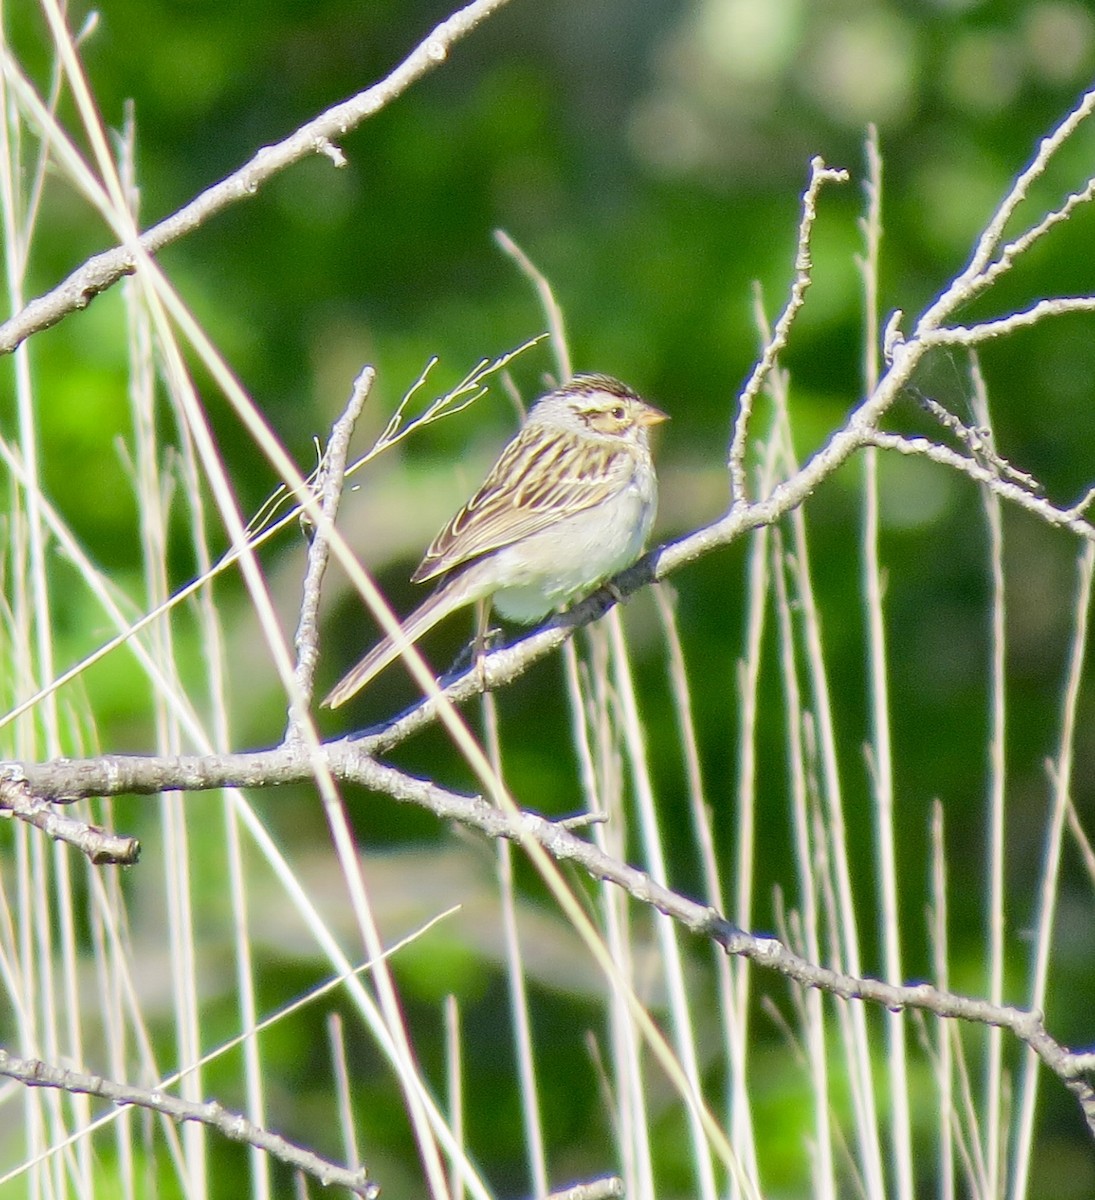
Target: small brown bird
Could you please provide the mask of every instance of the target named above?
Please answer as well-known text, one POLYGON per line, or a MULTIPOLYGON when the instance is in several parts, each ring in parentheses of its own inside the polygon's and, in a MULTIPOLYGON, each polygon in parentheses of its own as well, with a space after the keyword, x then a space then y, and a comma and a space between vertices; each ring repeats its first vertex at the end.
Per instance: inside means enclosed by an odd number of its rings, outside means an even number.
MULTIPOLYGON (((413 643, 455 609, 488 597, 502 617, 529 625, 626 568, 639 557, 654 519, 657 500, 656 477, 648 441, 648 428, 668 418, 619 381, 601 374, 578 375, 538 401, 477 492, 436 537, 411 579, 417 583, 444 575, 444 582, 401 624, 402 642, 413 643)), ((390 637, 380 642, 334 688, 323 703, 333 708, 343 704, 399 655, 403 643, 390 637)))

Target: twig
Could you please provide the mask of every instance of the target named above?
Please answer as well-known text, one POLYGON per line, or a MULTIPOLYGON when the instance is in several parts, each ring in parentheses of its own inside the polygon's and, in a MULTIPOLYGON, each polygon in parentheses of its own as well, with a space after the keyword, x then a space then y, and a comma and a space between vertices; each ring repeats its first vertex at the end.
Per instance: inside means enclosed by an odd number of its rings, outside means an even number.
POLYGON ((1036 324, 1048 317, 1080 312, 1095 312, 1095 297, 1081 296, 1077 297, 1058 297, 1039 301, 1028 309, 1017 312, 1000 319, 982 322, 971 326, 943 326, 924 333, 917 341, 925 349, 940 346, 973 346, 1036 324))
POLYGON ((248 1144, 313 1177, 325 1186, 340 1186, 367 1200, 377 1200, 380 1190, 377 1184, 369 1180, 364 1169, 351 1170, 328 1161, 224 1108, 215 1101, 198 1103, 90 1074, 52 1066, 36 1059, 18 1059, 0 1049, 0 1074, 27 1086, 53 1088, 70 1093, 96 1096, 118 1105, 131 1105, 158 1112, 178 1122, 194 1121, 212 1128, 231 1140, 248 1144))
POLYGON ((612 1176, 604 1178, 577 1183, 550 1193, 545 1200, 610 1200, 614 1197, 621 1197, 625 1194, 623 1181, 619 1177, 612 1176))
MULTIPOLYGON (((377 84, 321 113, 282 141, 258 150, 248 163, 192 200, 179 211, 146 231, 140 238, 141 248, 151 255, 198 228, 229 206, 253 196, 273 177, 310 154, 322 154, 341 166, 341 155, 332 144, 392 102, 417 81, 446 60, 452 47, 484 20, 506 4, 509 0, 474 0, 439 24, 394 71, 377 84)), ((135 269, 135 254, 123 246, 93 256, 53 290, 34 300, 0 326, 0 354, 9 353, 26 338, 59 322, 72 312, 85 308, 95 297, 135 269)))
MULTIPOLYGON (((996 263, 991 260, 1009 221, 1035 181, 1045 172, 1050 160, 1081 123, 1095 111, 1095 88, 1085 94, 1074 108, 1051 134, 1041 140, 1036 154, 1011 187, 979 239, 967 267, 926 311, 918 322, 916 336, 921 337, 937 328, 949 315, 987 289, 1003 271, 1009 269, 1021 252, 1027 249, 1057 221, 1047 217, 1005 248, 996 263)), ((1067 215, 1079 203, 1092 197, 1091 185, 1068 199, 1060 211, 1067 215)))
POLYGON ((0 778, 0 817, 8 814, 37 828, 53 839, 69 844, 86 856, 93 865, 133 865, 139 860, 140 844, 137 838, 117 835, 78 819, 55 811, 50 802, 32 793, 24 781, 19 778, 17 770, 7 769, 0 778))
MULTIPOLYGON (((298 655, 288 716, 286 739, 300 739, 303 714, 309 708, 313 692, 315 670, 318 659, 319 628, 318 613, 323 579, 329 560, 329 540, 323 529, 313 529, 307 559, 299 621, 294 643, 298 655)), ((316 495, 320 498, 322 514, 334 524, 342 494, 350 439, 375 379, 375 368, 366 365, 355 380, 346 409, 334 424, 314 486, 316 495)))
POLYGON ((991 469, 951 448, 922 437, 908 437, 883 431, 873 431, 866 435, 867 443, 906 455, 919 455, 966 475, 977 483, 985 485, 998 497, 1025 509, 1052 526, 1066 528, 1086 541, 1095 541, 1095 527, 1081 516, 1095 498, 1095 489, 1089 490, 1077 504, 1069 508, 1059 508, 1040 495, 1035 494, 1029 489, 1036 484, 1030 476, 1022 475, 1026 486, 1002 478, 991 469))
POLYGON ((816 216, 817 199, 823 185, 830 182, 847 182, 848 171, 827 167, 819 156, 811 161, 811 178, 802 200, 802 213, 799 226, 795 263, 795 276, 790 297, 741 394, 728 462, 730 474, 732 504, 743 504, 746 499, 746 477, 744 465, 748 424, 756 398, 787 340, 795 317, 802 306, 811 281, 810 237, 816 216))
POLYGON ((954 435, 978 461, 987 464, 995 475, 1009 479, 1036 494, 1042 489, 1033 476, 1014 467, 996 451, 990 429, 983 425, 971 427, 966 425, 943 405, 925 394, 918 388, 910 386, 909 390, 925 410, 946 429, 954 435))

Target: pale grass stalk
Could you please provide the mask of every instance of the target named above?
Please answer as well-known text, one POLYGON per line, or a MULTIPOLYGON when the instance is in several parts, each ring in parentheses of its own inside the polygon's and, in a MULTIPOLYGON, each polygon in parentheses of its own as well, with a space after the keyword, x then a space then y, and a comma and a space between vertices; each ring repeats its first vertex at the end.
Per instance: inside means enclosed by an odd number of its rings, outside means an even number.
MULTIPOLYGON (((592 670, 584 670, 573 639, 563 646, 563 666, 571 714, 572 734, 586 810, 589 814, 606 820, 592 825, 592 839, 605 852, 626 853, 618 768, 613 770, 612 731, 606 682, 605 641, 590 630, 592 670)), ((603 1091, 610 1121, 617 1138, 618 1161, 626 1196, 654 1197, 652 1156, 639 1056, 639 1032, 629 1017, 625 998, 613 987, 606 1000, 611 1078, 607 1069, 603 1074, 603 1091)), ((605 944, 623 978, 634 985, 633 960, 626 897, 604 883, 599 888, 602 920, 601 929, 605 944)))
MULTIPOLYGON (((116 872, 102 876, 100 886, 90 889, 91 901, 87 907, 93 961, 100 1000, 97 1015, 103 1026, 107 1071, 110 1077, 121 1080, 130 1072, 129 1035, 125 1012, 124 962, 116 952, 115 940, 108 933, 104 912, 119 913, 125 910, 116 872)), ((136 1190, 136 1145, 134 1139, 135 1113, 131 1111, 120 1117, 112 1130, 121 1184, 120 1191, 123 1200, 131 1200, 136 1190)), ((83 1142, 90 1147, 92 1140, 86 1137, 83 1142)))
MULTIPOLYGON (((931 824, 931 902, 929 912, 929 937, 936 987, 946 990, 950 988, 949 967, 948 902, 944 809, 938 798, 933 802, 931 824)), ((954 1088, 951 1042, 951 1024, 939 1020, 935 1025, 935 1045, 933 1059, 939 1103, 938 1134, 939 1200, 956 1200, 954 1133, 955 1117, 953 1096, 954 1088)))
MULTIPOLYGON (((506 969, 520 1097, 531 1192, 535 1200, 544 1200, 549 1193, 548 1178, 526 983, 518 929, 511 845, 506 839, 499 839, 496 845, 496 860, 506 962, 506 969)), ((499 779, 503 778, 497 704, 494 693, 488 692, 482 697, 485 743, 492 768, 499 779)))
MULTIPOLYGON (((751 533, 747 570, 744 656, 737 669, 737 691, 740 707, 738 726, 739 761, 736 794, 737 799, 735 879, 733 919, 741 929, 752 929, 756 846, 758 693, 768 592, 767 565, 768 529, 764 527, 751 533)), ((731 1130, 736 1142, 744 1134, 751 1157, 743 1162, 747 1173, 759 1184, 759 1173, 752 1134, 747 1085, 747 1061, 752 965, 742 959, 730 964, 734 990, 735 1009, 741 1020, 731 1022, 731 1093, 733 1108, 731 1130)), ((735 421, 730 460, 737 462, 741 495, 744 499, 746 436, 753 401, 745 399, 735 421)), ((754 319, 764 344, 771 344, 772 336, 758 290, 754 294, 754 319)), ((759 484, 765 495, 773 480, 773 441, 769 441, 765 449, 766 464, 759 484)))
MULTIPOLYGON (((1045 856, 1039 893, 1030 1007, 1041 1010, 1045 1006, 1060 884, 1062 846, 1067 816, 1070 809, 1079 711, 1090 619, 1095 546, 1088 542, 1079 553, 1077 567, 1078 578, 1073 611, 1073 625, 1063 696, 1058 749, 1050 769, 1052 805, 1046 836, 1045 856)), ((1029 1191, 1036 1105, 1040 1074, 1038 1065, 1026 1053, 1023 1057, 1020 1075, 1016 1146, 1013 1171, 1008 1193, 1010 1200, 1024 1200, 1029 1191)))
POLYGON ((582 672, 574 639, 569 639, 562 648, 561 660, 571 720, 571 736, 577 759, 581 791, 587 812, 592 816, 600 815, 602 810, 592 743, 592 696, 588 703, 583 689, 582 672))
POLYGON ((564 383, 571 379, 573 373, 569 348, 566 336, 564 315, 549 281, 535 265, 525 252, 505 231, 499 229, 494 232, 495 241, 506 254, 510 256, 534 287, 548 323, 548 333, 555 356, 558 381, 564 383))
MULTIPOLYGON (((238 818, 229 798, 222 792, 220 798, 225 831, 225 850, 240 1027, 244 1035, 257 1028, 258 1013, 247 903, 248 885, 238 818)), ((211 586, 198 590, 194 608, 201 636, 208 687, 210 739, 217 746, 231 745, 224 643, 221 620, 211 586)), ((179 474, 183 481, 191 533, 199 577, 213 578, 214 566, 207 539, 207 517, 199 470, 181 413, 175 413, 180 436, 179 474)), ((247 1117, 257 1125, 266 1127, 267 1117, 260 1039, 244 1036, 242 1048, 247 1117)), ((254 1145, 249 1148, 253 1200, 269 1200, 271 1193, 270 1156, 254 1145)), ((150 431, 149 443, 156 457, 145 456, 150 472, 144 494, 155 496, 159 442, 155 425, 154 390, 149 386, 146 405, 139 409, 143 423, 150 431)), ((167 512, 157 506, 160 521, 156 547, 152 548, 160 563, 166 563, 168 544, 167 512)), ((147 604, 148 611, 168 610, 172 599, 165 579, 162 591, 147 604)), ((146 318, 143 306, 134 306, 136 314, 146 318)), ((132 172, 132 155, 125 159, 125 166, 132 172)), ((147 330, 147 318, 140 327, 147 330)))
MULTIPOLYGON (((229 796, 222 792, 220 797, 225 833, 225 847, 236 982, 241 1032, 246 1035, 257 1027, 258 1013, 247 898, 249 884, 245 866, 239 818, 229 796)), ((211 739, 216 746, 231 745, 224 638, 212 587, 204 587, 197 592, 195 610, 201 634, 208 685, 211 739)), ((207 521, 204 496, 190 438, 181 437, 180 471, 185 482, 191 519, 192 540, 200 576, 211 577, 214 569, 207 540, 207 521)), ((268 1124, 260 1039, 246 1036, 242 1044, 247 1117, 260 1126, 268 1124)), ((268 1200, 272 1193, 270 1157, 256 1146, 249 1150, 253 1200, 268 1200)))
MULTIPOLYGON (((769 527, 762 527, 751 534, 746 575, 746 610, 743 658, 738 664, 737 677, 739 705, 739 761, 737 785, 737 843, 734 921, 742 928, 752 928, 756 845, 757 773, 757 734, 759 726, 759 690, 763 643, 770 586, 768 569, 769 527)), ((733 1035, 731 1070, 734 1109, 732 1129, 735 1138, 744 1138, 744 1167, 759 1187, 759 1177, 746 1080, 752 964, 742 959, 731 963, 738 1020, 730 1025, 733 1035)), ((767 496, 775 483, 779 454, 779 438, 769 437, 764 445, 759 470, 758 495, 767 496)), ((763 340, 770 335, 758 292, 754 309, 755 320, 763 340)), ((781 386, 782 375, 775 366, 769 376, 769 385, 773 390, 781 386)))
MULTIPOLYGON (((726 906, 709 805, 705 797, 691 697, 674 604, 668 584, 658 584, 653 590, 668 649, 668 674, 673 700, 693 826, 695 831, 707 901, 722 912, 726 906)), ((730 958, 718 947, 713 947, 711 955, 719 1004, 720 1026, 724 1039, 724 1066, 729 1078, 727 1123, 731 1130, 731 1143, 752 1193, 760 1195, 760 1179, 753 1122, 747 1085, 748 1007, 738 1002, 730 958)), ((736 964, 744 977, 742 989, 748 999, 748 963, 742 960, 736 964)), ((736 1176, 729 1177, 730 1197, 744 1195, 736 1176)), ((743 714, 741 725, 747 724, 743 714)), ((752 694, 754 710, 756 696, 752 694)))
MULTIPOLYGON (((831 869, 839 854, 811 836, 810 795, 810 774, 807 767, 807 751, 803 743, 805 707, 801 695, 795 649, 796 644, 782 533, 777 525, 768 541, 773 559, 771 573, 775 594, 780 665, 785 698, 789 781, 796 866, 800 879, 803 935, 807 954, 816 962, 823 962, 821 934, 822 915, 817 902, 819 892, 818 865, 823 862, 831 869)), ((828 1055, 825 1033, 824 1005, 819 994, 812 992, 799 1001, 813 1096, 816 1143, 815 1186, 822 1197, 836 1195, 835 1139, 839 1136, 831 1121, 828 1055)), ((769 489, 782 471, 794 470, 794 461, 787 373, 775 366, 768 376, 768 389, 774 410, 773 428, 762 469, 762 480, 769 489)), ((855 1015, 845 1006, 839 1006, 839 1017, 846 1051, 856 1040, 855 1015)), ((829 875, 827 881, 831 918, 835 913, 836 881, 829 875)), ((793 526, 799 541, 799 554, 805 554, 804 525, 797 520, 793 526)), ((759 331, 765 336, 766 321, 758 300, 755 316, 759 331)), ((857 1090, 852 1056, 848 1061, 853 1097, 857 1090)), ((796 578, 796 591, 801 595, 803 580, 796 578)), ((832 939, 834 954, 840 940, 832 939)), ((816 741, 813 760, 816 764, 816 741)))
MULTIPOLYGON (((841 951, 840 911, 838 897, 838 886, 831 847, 831 840, 818 770, 819 752, 815 721, 810 708, 804 708, 801 713, 803 755, 809 820, 812 833, 810 839, 813 858, 812 877, 818 900, 819 925, 824 929, 828 957, 838 957, 841 951)), ((855 1072, 855 1046, 857 1035, 852 1019, 853 1005, 837 1000, 834 1006, 839 1031, 843 1065, 851 1094, 855 1132, 859 1138, 860 1107, 859 1086, 855 1072)), ((854 1182, 854 1194, 865 1197, 869 1195, 863 1170, 840 1126, 832 1124, 834 1149, 840 1151, 854 1182)), ((799 996, 796 1001, 801 1009, 805 1001, 799 996)))
MULTIPOLYGON (((854 891, 851 879, 836 743, 820 619, 810 577, 805 518, 800 508, 790 515, 794 596, 799 605, 807 672, 816 726, 819 793, 823 804, 836 907, 833 917, 836 939, 831 947, 835 964, 854 975, 862 974, 854 891)), ((887 1196, 874 1087, 873 1066, 866 1011, 861 1005, 840 1005, 842 1026, 846 1031, 845 1049, 855 1117, 855 1136, 866 1195, 872 1200, 884 1200, 887 1196)))
MULTIPOLYGON (((328 1015, 327 1024, 334 1074, 340 1132, 343 1146, 343 1159, 350 1168, 357 1168, 361 1162, 357 1140, 350 1084, 350 1072, 347 1060, 342 1016, 336 1012, 328 1015)), ((256 1040, 248 1037, 244 1043, 256 1040)), ((254 1176, 257 1185, 259 1180, 254 1176)))
MULTIPOLYGON (((55 841, 49 848, 52 861, 53 896, 50 911, 55 915, 58 925, 59 970, 58 991, 62 998, 60 1009, 53 1018, 58 1026, 56 1041, 65 1047, 64 1055, 83 1062, 85 1044, 82 1027, 85 1012, 80 1000, 80 953, 77 926, 80 922, 75 898, 81 889, 76 886, 74 875, 94 869, 85 861, 73 862, 67 847, 55 841)), ((94 1165, 90 1146, 81 1142, 76 1149, 76 1158, 71 1171, 79 1181, 78 1187, 90 1188, 94 1165)), ((89 1118, 91 1110, 90 1097, 71 1097, 65 1111, 64 1121, 66 1130, 72 1122, 84 1122, 89 1118)), ((38 914, 42 923, 49 923, 48 914, 38 914)))
MULTIPOLYGON (((640 1200, 655 1200, 656 1194, 647 1102, 641 1063, 641 1034, 623 990, 613 987, 608 1002, 609 1049, 615 1104, 613 1118, 626 1194, 640 1200)), ((607 818, 592 828, 593 840, 605 853, 627 857, 626 818, 623 810, 621 769, 611 714, 612 700, 608 674, 608 649, 602 629, 590 629, 588 724, 594 773, 590 810, 607 818)), ((603 883, 599 888, 603 936, 626 988, 635 988, 635 971, 629 903, 621 891, 603 883)))
MULTIPOLYGON (((28 847, 20 832, 17 839, 24 852, 17 854, 18 913, 23 1007, 21 1042, 28 1048, 42 1051, 53 1060, 82 1054, 83 1041, 78 1000, 76 917, 73 906, 74 886, 69 859, 62 845, 28 847), (54 947, 51 922, 43 914, 56 914, 58 945, 54 947)), ((6 521, 10 552, 5 578, 11 580, 13 686, 53 674, 52 603, 47 570, 47 532, 40 508, 40 466, 34 391, 29 350, 13 356, 14 387, 20 456, 33 483, 28 490, 13 486, 6 521)), ((22 127, 15 115, 0 122, 0 219, 3 231, 6 289, 11 312, 20 310, 24 301, 27 253, 34 231, 43 166, 40 159, 28 195, 24 190, 22 127)), ((91 1108, 85 1096, 64 1104, 60 1098, 24 1097, 31 1151, 66 1132, 70 1113, 77 1121, 85 1120, 91 1108)), ((61 754, 62 741, 56 704, 50 704, 14 731, 16 753, 61 754)), ((93 1165, 88 1147, 82 1145, 68 1164, 68 1172, 85 1189, 90 1186, 93 1165)), ((55 1190, 64 1186, 60 1161, 40 1175, 41 1186, 55 1190)), ((0 81, 0 102, 8 112, 7 88, 0 81)), ((56 78, 49 104, 55 106, 58 93, 56 78)))
MULTIPOLYGON (((787 707, 787 738, 796 866, 800 876, 806 949, 816 962, 823 961, 821 933, 824 915, 817 902, 820 893, 828 898, 830 955, 840 963, 850 954, 838 931, 843 930, 851 938, 851 951, 858 960, 858 945, 848 871, 834 739, 819 627, 808 574, 804 519, 799 509, 790 522, 797 555, 788 561, 779 527, 773 531, 773 578, 780 635, 781 670, 787 707), (801 606, 807 649, 807 670, 815 691, 815 716, 813 726, 802 728, 807 710, 801 695, 796 657, 791 594, 786 584, 789 567, 794 581, 794 598, 801 606), (817 838, 810 835, 817 822, 810 815, 811 783, 820 822, 822 793, 828 798, 826 821, 817 838), (816 768, 820 756, 827 786, 821 787, 816 768), (843 924, 849 913, 853 917, 850 928, 843 924), (807 746, 803 739, 807 732, 814 734, 807 746), (822 735, 820 749, 816 732, 820 728, 822 735)), ((865 1019, 855 1006, 837 1005, 860 1145, 862 1174, 871 1196, 870 1180, 881 1190, 882 1171, 870 1070, 865 1019)), ((836 1191, 834 1142, 837 1137, 830 1114, 827 1046, 822 998, 813 993, 802 1001, 815 1113, 817 1176, 822 1196, 834 1196, 836 1191)), ((787 375, 777 368, 769 375, 769 389, 775 412, 766 473, 771 480, 795 468, 787 375)), ((762 314, 758 314, 758 325, 764 329, 762 314)))
MULTIPOLYGON (((757 737, 759 718, 758 694, 768 593, 767 555, 769 538, 768 526, 751 533, 746 572, 746 605, 744 649, 737 673, 737 692, 740 706, 739 723, 739 760, 737 786, 737 851, 736 855, 733 920, 742 929, 752 929, 756 841, 757 737)), ((741 962, 734 965, 738 1007, 743 1012, 747 1011, 751 970, 749 963, 741 962)))
MULTIPOLYGON (((187 798, 178 792, 160 796, 159 805, 164 851, 163 864, 177 1059, 182 1064, 200 1059, 202 1012, 198 986, 199 949, 196 944, 191 879, 191 842, 187 798)), ((155 403, 149 316, 137 288, 125 288, 131 338, 130 355, 130 396, 133 410, 137 501, 141 515, 139 533, 144 571, 145 604, 153 607, 164 602, 170 592, 166 575, 167 521, 159 475, 160 444, 151 414, 155 403)), ((208 1195, 208 1130, 199 1123, 189 1121, 181 1131, 186 1161, 185 1183, 194 1196, 208 1195)), ((158 752, 177 755, 185 746, 179 722, 163 698, 163 691, 155 689, 152 696, 152 715, 158 752)), ((164 621, 150 629, 150 653, 166 675, 170 691, 181 691, 170 622, 164 621)), ((202 1074, 196 1070, 182 1081, 181 1097, 196 1103, 205 1098, 202 1074)))
MULTIPOLYGON (((256 1028, 258 1015, 247 901, 248 881, 244 863, 240 823, 234 807, 222 793, 222 811, 225 833, 225 850, 228 868, 227 883, 231 901, 232 929, 240 1028, 245 1035, 256 1028)), ((264 1077, 260 1040, 246 1036, 242 1046, 247 1117, 257 1125, 267 1125, 264 1077)), ((268 1200, 272 1193, 269 1156, 256 1147, 249 1150, 253 1200, 268 1200)))
MULTIPOLYGON (((1006 892, 1005 873, 1006 736, 1006 608, 1004 566, 1004 541, 1001 502, 991 489, 981 488, 988 537, 986 547, 990 592, 990 624, 988 780, 987 910, 986 919, 988 970, 988 998, 994 1003, 1002 1002, 1005 965, 1006 892)), ((984 1121, 986 1138, 986 1160, 983 1165, 985 1193, 992 1200, 1003 1195, 1005 1128, 1002 1112, 1003 1034, 997 1027, 986 1030, 985 1095, 984 1121)), ((972 406, 976 420, 991 435, 990 415, 984 382, 975 356, 971 353, 972 406)))
MULTIPOLYGON (((608 819, 599 767, 601 761, 597 699, 591 673, 579 659, 575 639, 569 639, 562 647, 561 662, 571 720, 571 738, 577 759, 581 792, 586 813, 592 818, 591 837, 602 850, 608 841, 600 825, 608 819)), ((637 1195, 638 1173, 630 1132, 632 1128, 631 1094, 620 1066, 619 1051, 623 1041, 618 1035, 617 996, 611 991, 605 1001, 608 1035, 609 1067, 594 1031, 587 1031, 587 1045, 598 1079, 606 1117, 616 1137, 618 1171, 623 1175, 624 1195, 637 1195)), ((607 949, 623 971, 625 963, 630 967, 630 956, 626 950, 617 909, 611 908, 613 897, 603 884, 597 892, 603 918, 601 929, 607 949)))
MULTIPOLYGON (((34 877, 28 890, 35 906, 22 911, 20 918, 25 930, 22 948, 22 961, 26 966, 23 982, 27 989, 24 999, 30 1019, 33 1042, 46 1056, 59 1054, 56 1007, 60 1000, 56 987, 54 944, 49 921, 39 919, 39 914, 47 912, 54 899, 50 886, 51 874, 49 867, 54 847, 31 844, 30 862, 34 877)), ((63 1096, 52 1099, 44 1098, 35 1105, 35 1131, 46 1145, 62 1136, 66 1130, 63 1096)), ((53 1163, 53 1187, 58 1186, 62 1164, 53 1163)))
MULTIPOLYGON (((463 1149, 465 1141, 462 1036, 459 1002, 455 996, 451 994, 445 998, 443 1024, 446 1071, 446 1090, 448 1121, 456 1144, 463 1149)), ((464 1154, 450 1156, 450 1173, 449 1189, 452 1200, 464 1200, 466 1193, 464 1174, 464 1154)))
POLYGON ((1095 848, 1089 839, 1077 813, 1074 804, 1070 801, 1067 814, 1069 829, 1083 865, 1090 881, 1095 883, 1095 848))
MULTIPOLYGON (((734 893, 734 918, 741 928, 752 928, 755 876, 757 789, 757 736, 759 724, 759 687, 769 584, 767 568, 768 532, 759 530, 751 537, 748 557, 744 653, 737 670, 739 768, 736 791, 737 803, 737 842, 734 893)), ((748 1085, 748 1057, 753 969, 750 963, 742 960, 730 963, 736 1018, 730 1025, 732 1059, 731 1063, 732 1133, 745 1170, 760 1190, 760 1177, 748 1085)))
MULTIPOLYGON (((645 736, 639 711, 630 661, 618 608, 614 608, 604 619, 611 645, 612 672, 619 709, 623 749, 634 794, 635 811, 638 818, 637 836, 649 871, 657 880, 668 881, 668 872, 658 822, 652 782, 650 778, 645 736)), ((677 925, 662 914, 655 914, 654 925, 667 987, 669 1016, 673 1026, 675 1048, 683 1072, 695 1096, 695 1104, 686 1105, 696 1192, 700 1200, 718 1200, 713 1160, 699 1113, 703 1094, 693 1020, 689 1004, 677 925)))
MULTIPOLYGON (((897 985, 903 983, 899 888, 895 848, 893 758, 890 719, 890 695, 880 542, 878 451, 874 446, 864 449, 862 568, 866 628, 869 701, 871 716, 870 777, 874 795, 876 851, 880 897, 880 928, 886 980, 897 985)), ((879 376, 878 267, 882 232, 881 209, 882 166, 876 131, 872 127, 867 138, 867 211, 861 222, 866 250, 860 264, 864 290, 864 382, 867 395, 877 389, 879 376)), ((905 1013, 886 1013, 890 1137, 893 1157, 896 1200, 913 1200, 914 1190, 905 1013)))
MULTIPOLYGON (((161 448, 154 416, 156 399, 150 315, 137 288, 127 281, 123 292, 129 338, 129 390, 134 432, 134 473, 144 580, 144 607, 153 608, 165 603, 170 593, 167 572, 168 541, 165 484, 161 482, 161 448)), ((161 796, 159 804, 163 832, 165 885, 176 1035, 177 1062, 190 1063, 200 1058, 202 1011, 198 987, 199 948, 196 943, 190 873, 192 853, 187 798, 177 793, 161 796)), ((180 1131, 185 1149, 187 1185, 197 1197, 208 1194, 208 1129, 191 1121, 180 1131)), ((157 688, 152 693, 152 713, 158 752, 177 755, 186 742, 178 718, 164 699, 165 691, 157 688)), ((169 681, 168 692, 181 692, 171 622, 163 621, 149 629, 149 651, 169 681)), ((136 197, 131 155, 132 127, 128 129, 121 172, 127 197, 136 197)), ((196 1070, 183 1081, 182 1098, 197 1102, 205 1098, 202 1074, 196 1070)))
POLYGON ((959 1028, 955 1026, 948 1030, 951 1041, 958 1085, 958 1095, 960 1103, 956 1108, 959 1115, 958 1124, 963 1136, 957 1138, 956 1142, 965 1172, 966 1189, 969 1195, 979 1197, 986 1196, 986 1184, 984 1166, 986 1156, 982 1119, 979 1112, 968 1060, 963 1045, 959 1028))
MULTIPOLYGON (((791 800, 791 818, 795 865, 799 875, 801 931, 804 952, 813 962, 822 962, 821 915, 818 904, 819 885, 810 811, 805 747, 803 743, 803 706, 796 656, 796 642, 781 531, 775 527, 770 538, 779 663, 784 695, 788 781, 791 800)), ((802 1035, 813 1100, 816 1166, 813 1175, 813 1195, 819 1200, 833 1200, 837 1195, 827 1045, 823 997, 814 990, 798 999, 803 1025, 802 1035)))
MULTIPOLYGON (((201 1012, 197 986, 197 963, 189 873, 190 841, 187 825, 185 797, 179 793, 168 793, 160 798, 161 827, 164 847, 165 889, 167 927, 166 934, 170 952, 171 986, 173 1005, 176 1061, 182 1064, 194 1064, 201 1056, 200 1026, 201 1012)), ((185 1150, 187 1190, 199 1197, 208 1195, 207 1166, 207 1130, 189 1121, 181 1132, 185 1150)), ((200 1071, 186 1074, 181 1082, 181 1097, 194 1102, 203 1099, 200 1071)))

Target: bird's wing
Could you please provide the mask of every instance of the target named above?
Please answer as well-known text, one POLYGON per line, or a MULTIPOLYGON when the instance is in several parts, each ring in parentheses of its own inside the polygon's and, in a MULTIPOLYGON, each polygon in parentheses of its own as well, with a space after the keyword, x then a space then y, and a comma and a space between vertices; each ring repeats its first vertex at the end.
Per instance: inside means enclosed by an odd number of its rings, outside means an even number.
POLYGON ((417 582, 430 579, 461 564, 531 536, 572 515, 595 506, 620 487, 622 475, 628 470, 628 451, 607 441, 580 439, 570 432, 526 426, 503 452, 484 484, 434 539, 412 579, 417 582))

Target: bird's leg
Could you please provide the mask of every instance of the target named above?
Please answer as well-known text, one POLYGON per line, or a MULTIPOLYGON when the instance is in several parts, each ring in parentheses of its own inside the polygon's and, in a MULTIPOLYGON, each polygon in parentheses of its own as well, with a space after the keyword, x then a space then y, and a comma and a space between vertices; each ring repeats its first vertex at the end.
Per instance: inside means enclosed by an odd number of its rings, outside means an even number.
POLYGON ((483 665, 484 656, 489 648, 491 634, 489 628, 489 619, 491 607, 490 598, 477 600, 476 605, 476 632, 473 644, 474 665, 478 675, 480 687, 485 691, 486 681, 483 665))

